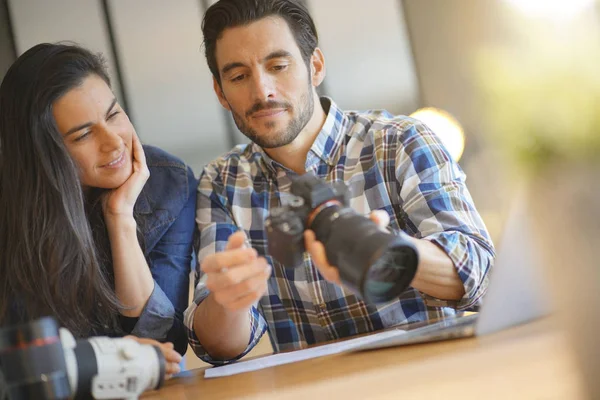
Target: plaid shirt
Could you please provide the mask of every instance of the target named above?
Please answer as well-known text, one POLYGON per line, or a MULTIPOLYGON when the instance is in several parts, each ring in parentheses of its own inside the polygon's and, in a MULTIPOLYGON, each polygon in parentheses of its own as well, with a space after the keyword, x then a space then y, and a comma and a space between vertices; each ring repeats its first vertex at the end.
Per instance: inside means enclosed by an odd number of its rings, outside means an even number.
POLYGON ((218 365, 237 360, 249 352, 267 329, 275 351, 300 349, 312 344, 378 330, 394 325, 448 316, 477 304, 487 288, 487 275, 493 263, 494 249, 483 222, 477 212, 465 184, 465 175, 430 129, 414 119, 402 116, 395 117, 384 111, 356 112, 342 112, 329 98, 322 98, 321 103, 328 116, 307 157, 305 169, 328 181, 344 181, 351 191, 351 208, 365 215, 376 209, 386 210, 391 217, 390 230, 398 232, 402 230, 412 236, 429 240, 440 246, 451 258, 464 285, 466 295, 453 308, 431 306, 427 296, 412 288, 405 291, 397 300, 376 306, 366 304, 348 290, 325 281, 306 253, 304 267, 292 269, 286 268, 269 258, 264 223, 270 209, 286 203, 290 195, 291 177, 296 174, 273 160, 256 144, 238 146, 228 153, 206 166, 202 174, 198 190, 197 222, 200 232, 197 248, 199 262, 210 254, 223 251, 230 235, 240 229, 244 230, 252 247, 273 266, 268 285, 268 291, 250 311, 252 326, 249 343, 245 351, 233 360, 213 360, 205 351, 193 331, 193 313, 209 292, 200 279, 201 272, 197 270, 194 300, 186 312, 185 319, 191 346, 202 360, 218 365))

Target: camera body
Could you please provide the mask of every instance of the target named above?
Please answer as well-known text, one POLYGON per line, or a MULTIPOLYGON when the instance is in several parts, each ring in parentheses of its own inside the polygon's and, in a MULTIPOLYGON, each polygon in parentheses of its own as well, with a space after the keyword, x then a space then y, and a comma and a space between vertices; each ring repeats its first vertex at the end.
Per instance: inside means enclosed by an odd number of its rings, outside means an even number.
POLYGON ((34 399, 46 400, 78 398, 113 399, 135 399, 146 390, 157 389, 163 385, 165 373, 165 360, 160 348, 149 345, 143 345, 132 339, 123 338, 94 337, 77 341, 67 329, 58 327, 57 321, 48 316, 26 324, 0 329, 0 368, 3 373, 9 400, 34 399))
POLYGON ((415 275, 418 263, 418 255, 416 247, 402 234, 396 235, 383 231, 370 219, 357 213, 349 207, 349 191, 343 182, 327 183, 309 173, 293 179, 291 188, 292 198, 288 204, 272 209, 265 222, 269 254, 278 262, 287 267, 297 267, 303 264, 305 248, 303 234, 306 229, 314 230, 317 239, 324 245, 328 262, 338 267, 342 283, 369 303, 383 303, 398 297, 410 284, 415 275))

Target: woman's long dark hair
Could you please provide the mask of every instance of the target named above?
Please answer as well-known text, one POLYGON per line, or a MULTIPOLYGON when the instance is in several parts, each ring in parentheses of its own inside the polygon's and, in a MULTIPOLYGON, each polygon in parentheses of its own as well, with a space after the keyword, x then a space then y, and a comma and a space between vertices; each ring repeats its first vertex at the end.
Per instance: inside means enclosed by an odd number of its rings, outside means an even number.
POLYGON ((22 318, 31 319, 46 315, 52 315, 77 336, 87 336, 95 332, 118 331, 117 316, 120 305, 114 291, 109 243, 98 203, 85 197, 79 179, 78 168, 68 153, 53 116, 53 105, 57 99, 81 84, 86 77, 95 74, 111 86, 102 57, 78 46, 63 44, 41 44, 32 48, 19 57, 7 72, 0 86, 0 326, 22 318))

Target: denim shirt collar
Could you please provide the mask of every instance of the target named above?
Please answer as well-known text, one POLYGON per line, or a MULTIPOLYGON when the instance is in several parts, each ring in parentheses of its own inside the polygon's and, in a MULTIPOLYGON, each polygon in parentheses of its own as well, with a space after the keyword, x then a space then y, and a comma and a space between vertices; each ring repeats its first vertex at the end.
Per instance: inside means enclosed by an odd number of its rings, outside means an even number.
POLYGON ((144 188, 140 194, 134 206, 134 212, 138 214, 144 214, 144 215, 153 213, 152 212, 152 207, 147 193, 144 186, 144 188))

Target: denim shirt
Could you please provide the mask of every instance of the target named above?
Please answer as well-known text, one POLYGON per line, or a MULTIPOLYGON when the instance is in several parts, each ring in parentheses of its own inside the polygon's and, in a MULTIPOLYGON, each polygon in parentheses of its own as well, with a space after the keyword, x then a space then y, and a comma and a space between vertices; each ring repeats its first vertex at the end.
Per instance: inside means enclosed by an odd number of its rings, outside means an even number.
POLYGON ((134 207, 145 243, 144 253, 155 282, 153 291, 131 332, 132 335, 173 342, 175 348, 180 354, 184 354, 187 348, 187 334, 183 322, 183 313, 187 306, 189 293, 189 279, 193 250, 193 238, 196 227, 195 222, 196 192, 197 182, 191 169, 178 159, 158 148, 145 145, 144 150, 150 175, 134 207))
MULTIPOLYGON (((134 209, 144 242, 144 254, 155 283, 153 291, 139 317, 135 318, 120 317, 120 321, 124 331, 136 336, 150 338, 163 342, 168 341, 173 343, 176 351, 183 355, 187 348, 187 333, 183 323, 183 313, 189 301, 189 281, 193 252, 193 241, 196 230, 195 213, 197 190, 197 182, 191 169, 180 160, 160 149, 150 146, 143 146, 150 175, 136 202, 134 209)), ((17 298, 9 311, 9 323, 18 323, 29 320, 17 298)), ((117 336, 117 332, 105 331, 96 331, 92 335, 117 336)))

